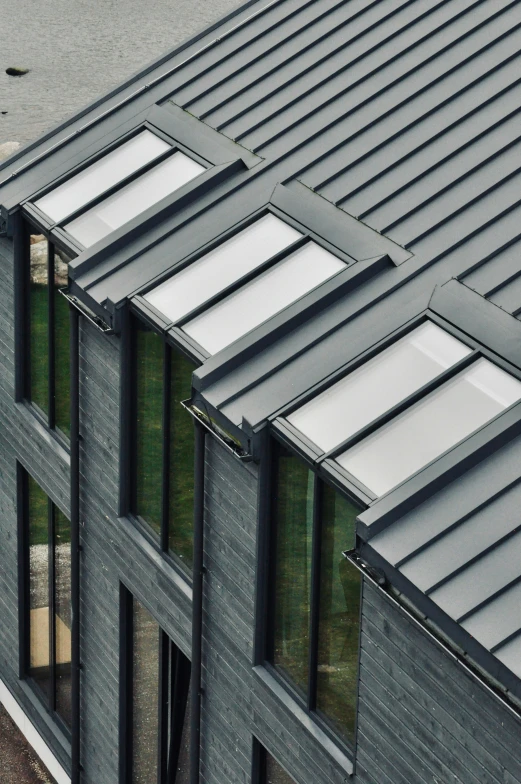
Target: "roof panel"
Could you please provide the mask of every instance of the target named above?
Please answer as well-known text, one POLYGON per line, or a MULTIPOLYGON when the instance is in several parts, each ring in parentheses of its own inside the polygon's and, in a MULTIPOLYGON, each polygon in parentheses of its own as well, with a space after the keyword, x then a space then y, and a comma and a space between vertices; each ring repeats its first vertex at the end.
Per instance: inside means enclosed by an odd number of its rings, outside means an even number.
POLYGON ((468 632, 489 650, 497 646, 516 632, 521 629, 521 583, 518 583, 509 590, 503 593, 496 599, 469 617, 461 624, 468 632))

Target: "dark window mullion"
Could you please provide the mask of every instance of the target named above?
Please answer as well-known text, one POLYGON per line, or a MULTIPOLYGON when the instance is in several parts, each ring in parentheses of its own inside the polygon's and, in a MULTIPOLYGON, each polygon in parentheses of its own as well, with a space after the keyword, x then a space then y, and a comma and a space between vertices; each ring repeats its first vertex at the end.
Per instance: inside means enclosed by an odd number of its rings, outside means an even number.
POLYGON ((316 702, 318 647, 319 612, 320 594, 320 567, 321 545, 321 531, 322 483, 315 473, 314 482, 313 515, 313 528, 312 551, 310 613, 309 663, 307 705, 309 711, 315 710, 316 702))
POLYGON ((166 784, 167 778, 168 749, 169 743, 168 733, 169 727, 169 705, 170 701, 169 688, 170 654, 170 641, 166 634, 160 629, 159 650, 159 723, 158 762, 158 784, 166 784))
POLYGON ((169 547, 169 531, 170 455, 171 450, 170 439, 171 395, 171 372, 172 350, 169 344, 164 342, 163 381, 162 422, 162 452, 161 529, 161 549, 166 552, 169 547))
POLYGON ((54 290, 54 282, 55 252, 53 243, 49 242, 48 245, 48 317, 48 359, 49 363, 48 370, 48 420, 50 428, 55 428, 55 313, 54 290))
POLYGON ((49 701, 51 711, 56 711, 56 623, 55 618, 56 596, 56 579, 55 556, 55 519, 54 508, 52 503, 49 499, 48 504, 48 520, 49 580, 49 666, 50 678, 49 701))

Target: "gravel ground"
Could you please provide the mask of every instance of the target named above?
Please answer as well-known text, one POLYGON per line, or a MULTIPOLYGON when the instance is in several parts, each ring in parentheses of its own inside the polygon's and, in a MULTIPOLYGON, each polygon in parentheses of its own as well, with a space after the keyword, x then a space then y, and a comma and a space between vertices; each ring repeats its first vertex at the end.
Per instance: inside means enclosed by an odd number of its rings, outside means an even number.
POLYGON ((55 780, 51 777, 1 704, 0 707, 0 784, 56 784, 55 780))

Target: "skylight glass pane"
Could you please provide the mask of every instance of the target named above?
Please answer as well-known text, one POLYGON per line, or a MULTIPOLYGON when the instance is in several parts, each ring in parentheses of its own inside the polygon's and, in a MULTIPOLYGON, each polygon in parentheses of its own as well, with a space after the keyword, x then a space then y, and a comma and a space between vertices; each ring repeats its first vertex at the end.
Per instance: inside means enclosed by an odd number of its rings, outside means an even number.
POLYGON ((35 202, 36 206, 54 221, 58 222, 160 155, 171 148, 169 144, 148 130, 144 130, 50 192, 35 202))
POLYGON ((482 426, 521 397, 521 383, 517 380, 485 359, 480 359, 465 371, 337 458, 338 462, 378 496, 383 494, 482 426))
POLYGON ((204 167, 179 151, 91 209, 65 226, 66 230, 85 247, 90 246, 114 230, 135 217, 204 171, 204 167))
POLYGON ((431 322, 422 325, 319 395, 287 417, 288 421, 324 451, 329 451, 470 353, 471 349, 431 322))
POLYGON ((242 277, 278 253, 301 237, 301 233, 271 214, 267 214, 217 247, 197 261, 171 277, 165 282, 145 295, 146 299, 174 323, 242 277))
POLYGON ((216 353, 290 304, 345 267, 344 262, 314 243, 309 242, 272 268, 268 270, 184 326, 184 331, 194 339, 210 354, 216 353))

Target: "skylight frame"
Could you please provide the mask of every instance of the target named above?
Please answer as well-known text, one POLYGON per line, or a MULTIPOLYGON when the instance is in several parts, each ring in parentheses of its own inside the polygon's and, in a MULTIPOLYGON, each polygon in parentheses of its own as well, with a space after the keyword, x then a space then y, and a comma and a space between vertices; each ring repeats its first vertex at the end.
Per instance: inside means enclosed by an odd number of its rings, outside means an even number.
POLYGON ((521 406, 521 401, 516 402, 486 422, 478 429, 423 466, 385 493, 379 496, 337 462, 335 457, 361 441, 454 377, 482 357, 521 382, 521 370, 433 312, 427 309, 403 326, 384 338, 324 380, 318 383, 269 418, 272 434, 284 443, 320 475, 348 495, 368 506, 408 485, 416 486, 418 476, 432 465, 439 464, 440 473, 448 463, 450 454, 455 450, 466 452, 468 442, 479 437, 483 430, 490 427, 517 406, 521 406), (431 381, 391 408, 378 418, 326 453, 287 420, 286 416, 290 414, 411 332, 427 320, 431 321, 470 348, 471 352, 431 381))
MULTIPOLYGON (((49 184, 32 195, 22 203, 23 214, 44 231, 53 235, 74 255, 78 255, 95 244, 84 246, 65 229, 65 225, 71 222, 130 184, 178 152, 184 155, 208 170, 214 165, 208 160, 176 140, 159 126, 145 120, 113 141, 49 184), (169 148, 79 207, 58 221, 52 221, 35 203, 68 180, 80 173, 145 130, 149 131, 168 144, 169 148)), ((128 224, 138 220, 141 213, 129 219, 128 224)), ((187 183, 192 182, 206 172, 202 172, 187 183)), ((145 208, 144 212, 160 203, 161 201, 145 208)), ((103 242, 111 235, 112 231, 98 242, 103 242)), ((176 187, 172 194, 180 189, 176 187)))

